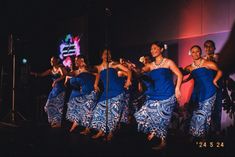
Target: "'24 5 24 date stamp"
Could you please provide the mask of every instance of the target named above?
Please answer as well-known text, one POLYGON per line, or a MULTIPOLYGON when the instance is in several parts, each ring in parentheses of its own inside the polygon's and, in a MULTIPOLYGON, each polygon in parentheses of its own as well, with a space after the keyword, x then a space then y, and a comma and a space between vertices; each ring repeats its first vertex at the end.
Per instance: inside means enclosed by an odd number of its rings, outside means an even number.
POLYGON ((224 141, 196 141, 195 144, 198 148, 224 148, 225 146, 225 145, 224 141))

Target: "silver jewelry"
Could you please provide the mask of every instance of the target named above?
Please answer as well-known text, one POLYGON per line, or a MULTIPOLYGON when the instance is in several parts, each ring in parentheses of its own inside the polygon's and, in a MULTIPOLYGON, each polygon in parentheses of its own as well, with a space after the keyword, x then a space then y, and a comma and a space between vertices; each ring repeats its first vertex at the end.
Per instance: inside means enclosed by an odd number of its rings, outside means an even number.
POLYGON ((200 63, 197 65, 193 60, 192 66, 196 68, 202 67, 201 66, 203 62, 203 59, 200 59, 200 63))
POLYGON ((160 67, 163 63, 163 62, 165 59, 166 58, 162 58, 162 59, 158 65, 155 60, 154 63, 156 67, 160 67))

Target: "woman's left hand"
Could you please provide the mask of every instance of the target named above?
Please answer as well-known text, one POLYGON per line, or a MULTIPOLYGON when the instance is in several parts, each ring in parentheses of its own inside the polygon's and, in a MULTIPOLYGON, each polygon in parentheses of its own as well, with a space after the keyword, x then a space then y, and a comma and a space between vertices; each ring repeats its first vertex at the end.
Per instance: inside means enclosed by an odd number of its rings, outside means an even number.
POLYGON ((175 89, 175 95, 177 100, 179 101, 181 97, 181 93, 179 89, 175 89))
POLYGON ((218 89, 219 87, 217 83, 217 81, 213 80, 213 83, 218 89))
POLYGON ((55 81, 54 82, 53 80, 52 87, 56 87, 55 86, 57 82, 55 81))
POLYGON ((129 89, 130 84, 131 86, 131 81, 126 81, 125 86, 124 84, 124 88, 129 89))

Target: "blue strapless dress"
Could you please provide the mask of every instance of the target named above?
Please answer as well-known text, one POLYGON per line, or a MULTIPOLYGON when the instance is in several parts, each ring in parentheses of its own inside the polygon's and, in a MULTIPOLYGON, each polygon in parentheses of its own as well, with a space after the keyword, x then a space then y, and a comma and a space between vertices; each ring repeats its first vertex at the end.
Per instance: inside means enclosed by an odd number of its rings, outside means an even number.
MULTIPOLYGON (((60 125, 61 123, 62 116, 63 112, 64 101, 65 95, 65 88, 63 84, 63 80, 62 80, 58 82, 57 82, 49 94, 48 99, 44 108, 46 113, 47 113, 48 118, 48 122, 53 125, 53 124, 57 124, 60 125)), ((52 74, 52 79, 53 81, 60 77, 62 75, 58 74, 52 74)))
POLYGON ((149 74, 150 77, 153 81, 153 86, 148 92, 147 99, 144 104, 139 111, 134 114, 135 117, 138 124, 138 131, 143 131, 141 132, 148 133, 153 132, 156 136, 162 138, 166 138, 167 132, 171 118, 173 110, 176 104, 176 99, 174 93, 174 86, 172 73, 170 69, 166 68, 159 68, 152 70, 149 74))
POLYGON ((90 127, 91 120, 92 116, 92 112, 95 107, 97 98, 97 96, 94 90, 93 85, 94 87, 95 76, 87 72, 83 72, 77 76, 70 79, 70 83, 73 89, 71 93, 70 98, 68 104, 67 102, 68 106, 66 117, 69 121, 74 122, 74 120, 78 124, 85 127, 90 127))
POLYGON ((196 137, 205 137, 206 133, 208 133, 211 121, 211 116, 212 108, 215 102, 216 96, 216 88, 213 83, 214 76, 213 71, 203 67, 195 69, 191 73, 191 74, 194 80, 194 88, 193 93, 191 99, 193 99, 193 102, 197 104, 197 107, 193 114, 190 125, 190 130, 189 128, 190 134, 191 134, 196 137))
POLYGON ((109 131, 107 132, 112 132, 116 127, 121 118, 121 115, 123 110, 123 106, 125 102, 124 100, 125 96, 125 93, 123 85, 123 80, 118 77, 117 72, 114 68, 109 68, 108 75, 109 73, 109 83, 108 92, 106 95, 106 83, 107 69, 103 69, 100 73, 100 78, 103 84, 104 90, 102 93, 97 105, 93 112, 92 127, 93 128, 97 130, 101 130, 104 132, 109 131), (108 106, 108 125, 106 129, 106 98, 107 96, 108 106))

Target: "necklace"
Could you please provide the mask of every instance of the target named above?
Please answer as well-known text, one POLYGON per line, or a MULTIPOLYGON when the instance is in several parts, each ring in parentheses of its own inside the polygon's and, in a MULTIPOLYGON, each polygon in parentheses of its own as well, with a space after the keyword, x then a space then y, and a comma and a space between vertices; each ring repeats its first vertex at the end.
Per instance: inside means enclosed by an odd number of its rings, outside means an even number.
POLYGON ((87 70, 85 69, 80 69, 79 68, 78 73, 87 72, 87 70))
POLYGON ((201 66, 203 62, 203 59, 200 59, 200 63, 198 64, 196 64, 193 60, 193 62, 192 66, 196 68, 202 67, 201 66))
POLYGON ((161 59, 163 60, 159 61, 161 62, 157 64, 155 60, 154 62, 155 66, 160 67, 162 64, 164 60, 164 58, 161 59))

